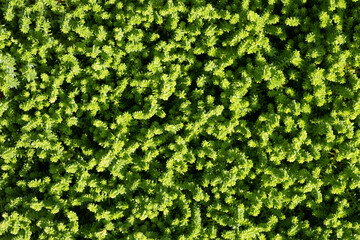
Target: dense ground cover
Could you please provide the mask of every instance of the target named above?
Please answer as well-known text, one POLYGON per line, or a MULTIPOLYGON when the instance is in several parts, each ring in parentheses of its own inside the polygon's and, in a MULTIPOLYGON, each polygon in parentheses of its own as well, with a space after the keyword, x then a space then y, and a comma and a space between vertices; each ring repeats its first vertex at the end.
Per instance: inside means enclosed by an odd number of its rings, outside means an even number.
POLYGON ((2 0, 0 7, 0 239, 307 239, 360 239, 360 116, 360 3, 356 0, 327 0, 317 1, 295 0, 216 0, 212 1, 194 0, 2 0))

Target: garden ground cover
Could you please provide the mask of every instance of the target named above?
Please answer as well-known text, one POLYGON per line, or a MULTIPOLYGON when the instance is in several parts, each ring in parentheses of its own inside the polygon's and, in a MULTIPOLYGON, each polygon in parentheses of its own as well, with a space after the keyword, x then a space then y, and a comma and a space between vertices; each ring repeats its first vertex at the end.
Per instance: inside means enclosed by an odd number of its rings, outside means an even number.
POLYGON ((360 93, 360 3, 356 0, 327 0, 317 1, 295 0, 219 0, 215 1, 187 0, 5 0, 0 2, 0 239, 210 239, 360 239, 360 93))

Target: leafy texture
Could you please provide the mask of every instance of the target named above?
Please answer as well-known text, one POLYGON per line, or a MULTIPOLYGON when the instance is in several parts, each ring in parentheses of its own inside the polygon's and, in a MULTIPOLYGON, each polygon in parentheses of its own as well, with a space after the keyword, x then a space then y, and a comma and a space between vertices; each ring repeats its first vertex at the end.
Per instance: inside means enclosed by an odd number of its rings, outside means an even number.
POLYGON ((360 3, 356 0, 327 0, 319 1, 293 0, 218 0, 214 1, 194 0, 3 0, 0 6, 0 239, 7 239, 231 239, 360 239, 360 233, 360 78, 360 3))

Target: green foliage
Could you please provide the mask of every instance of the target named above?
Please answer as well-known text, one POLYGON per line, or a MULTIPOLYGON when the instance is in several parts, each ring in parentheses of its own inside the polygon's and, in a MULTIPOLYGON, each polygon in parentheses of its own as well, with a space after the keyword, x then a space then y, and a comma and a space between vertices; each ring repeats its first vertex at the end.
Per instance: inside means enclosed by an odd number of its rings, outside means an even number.
POLYGON ((1 2, 0 45, 0 239, 283 239, 359 239, 360 233, 360 117, 360 5, 358 0, 347 1, 251 0, 238 1, 170 0, 131 1, 109 0, 5 0, 1 2))

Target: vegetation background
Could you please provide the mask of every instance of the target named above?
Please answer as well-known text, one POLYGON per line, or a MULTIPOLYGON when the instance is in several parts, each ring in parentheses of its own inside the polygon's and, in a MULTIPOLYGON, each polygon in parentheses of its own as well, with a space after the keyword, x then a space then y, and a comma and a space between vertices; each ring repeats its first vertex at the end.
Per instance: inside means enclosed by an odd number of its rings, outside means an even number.
POLYGON ((295 0, 136 0, 0 0, 0 239, 205 239, 360 239, 360 160, 360 94, 359 68, 360 64, 360 3, 356 0, 323 0, 317 1, 295 0))

